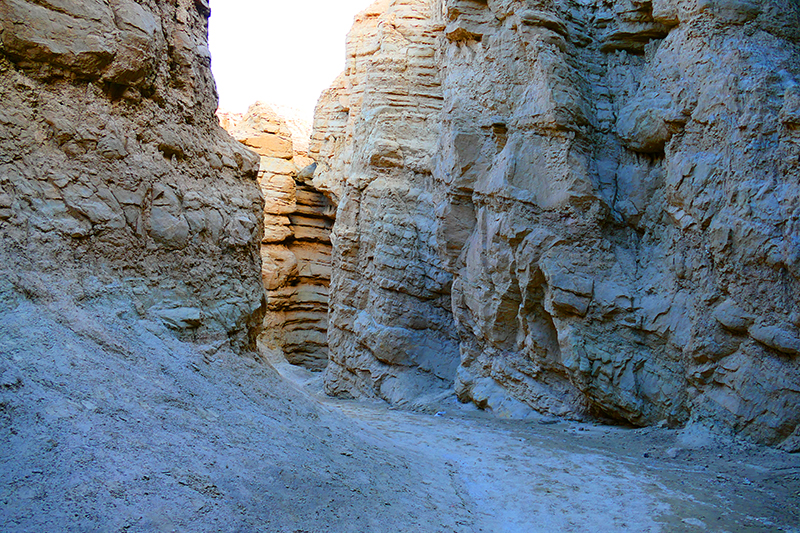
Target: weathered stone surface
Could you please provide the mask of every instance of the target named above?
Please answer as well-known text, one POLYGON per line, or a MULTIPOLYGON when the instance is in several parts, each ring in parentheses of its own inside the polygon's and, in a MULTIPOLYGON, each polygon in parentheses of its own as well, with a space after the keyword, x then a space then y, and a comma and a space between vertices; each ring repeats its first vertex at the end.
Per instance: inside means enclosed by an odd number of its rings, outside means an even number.
POLYGON ((753 326, 748 331, 751 337, 762 344, 783 353, 790 355, 796 355, 800 354, 800 337, 797 332, 793 328, 777 326, 753 326))
POLYGON ((0 241, 0 276, 25 293, 35 277, 48 288, 36 297, 68 293, 80 302, 83 292, 96 294, 98 285, 110 293, 126 293, 141 314, 150 314, 186 336, 232 343, 236 349, 252 347, 261 324, 264 294, 258 279, 262 199, 256 182, 257 156, 226 135, 214 117, 216 101, 207 45, 207 11, 199 1, 1 0, 0 5, 0 241))
POLYGON ((253 149, 258 153, 265 157, 274 158, 291 159, 293 155, 292 145, 291 140, 283 139, 274 135, 264 135, 266 136, 248 137, 240 141, 245 145, 253 149))
POLYGON ((232 135, 258 152, 261 157, 258 179, 264 196, 264 235, 261 249, 263 282, 267 292, 267 307, 261 339, 270 348, 282 350, 289 362, 314 370, 323 370, 328 362, 327 333, 328 290, 331 274, 331 232, 335 214, 332 202, 311 184, 314 168, 308 166, 307 148, 310 124, 303 125, 295 114, 282 115, 281 109, 259 102, 250 107, 247 114, 240 116, 221 113, 221 122, 229 126, 232 135))
POLYGON ((460 399, 522 417, 520 406, 558 416, 615 418, 639 425, 696 421, 725 426, 761 442, 779 443, 800 424, 800 363, 797 358, 796 305, 800 301, 798 108, 800 7, 789 0, 692 2, 671 0, 550 2, 444 0, 442 7, 431 0, 386 1, 363 12, 350 34, 347 69, 320 101, 310 150, 320 166, 313 180, 337 199, 331 303, 329 391, 376 395, 400 403, 452 382, 460 399))
POLYGON ((713 316, 722 326, 732 331, 741 333, 746 332, 748 328, 753 322, 753 316, 743 311, 733 300, 727 299, 714 310, 713 316))
POLYGON ((436 206, 429 191, 442 99, 435 58, 435 44, 443 29, 434 19, 432 2, 379 2, 361 13, 348 37, 347 73, 319 100, 310 151, 318 166, 312 182, 328 191, 338 203, 336 228, 332 236, 334 251, 329 338, 331 357, 326 375, 326 389, 332 393, 377 396, 399 402, 424 394, 448 389, 452 385, 459 359, 458 342, 450 309, 448 286, 452 276, 439 265, 434 231, 429 222, 436 206))

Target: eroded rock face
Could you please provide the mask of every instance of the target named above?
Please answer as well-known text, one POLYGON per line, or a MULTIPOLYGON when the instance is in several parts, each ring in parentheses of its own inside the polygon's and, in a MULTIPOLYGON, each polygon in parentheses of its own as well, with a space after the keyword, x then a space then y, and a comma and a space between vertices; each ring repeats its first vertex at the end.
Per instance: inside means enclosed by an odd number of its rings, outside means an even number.
POLYGON ((397 402, 451 388, 459 360, 458 341, 450 308, 449 283, 453 276, 445 270, 437 254, 435 229, 430 220, 436 207, 430 191, 442 101, 434 50, 440 30, 430 1, 386 2, 378 2, 360 15, 348 38, 347 72, 319 101, 310 151, 319 166, 313 182, 330 191, 338 203, 337 219, 332 238, 334 251, 328 340, 331 352, 325 382, 330 393, 379 396, 397 402))
POLYGON ((269 347, 282 350, 289 362, 314 370, 323 370, 328 362, 327 335, 328 292, 331 268, 331 248, 330 235, 335 217, 335 208, 330 200, 311 183, 315 166, 307 154, 310 127, 295 117, 285 115, 268 104, 256 103, 241 118, 224 113, 222 122, 228 125, 232 135, 261 156, 258 180, 265 198, 264 231, 261 249, 263 282, 267 293, 267 309, 261 338, 269 347))
POLYGON ((169 2, 120 0, 50 1, 1 0, 0 5, 0 113, 0 256, 4 289, 19 290, 37 299, 66 293, 79 301, 121 291, 129 293, 142 313, 150 313, 185 334, 241 348, 251 347, 261 323, 264 299, 259 277, 262 201, 256 180, 258 157, 228 136, 219 126, 215 116, 216 98, 207 45, 208 4, 205 0, 169 2))
MULTIPOLYGON (((760 2, 647 0, 522 2, 512 0, 379 2, 357 21, 351 36, 347 71, 320 103, 314 139, 328 187, 341 197, 334 244, 331 356, 339 364, 328 373, 329 391, 366 391, 400 402, 381 388, 383 377, 424 372, 433 365, 402 355, 420 346, 434 346, 455 329, 460 353, 456 378, 443 372, 442 381, 453 379, 458 397, 513 417, 531 410, 563 416, 612 418, 640 425, 706 420, 763 442, 779 443, 800 424, 800 371, 797 303, 800 299, 798 201, 800 38, 800 6, 787 0, 760 2), (363 201, 390 174, 395 186, 376 202, 363 201), (404 303, 423 286, 434 309, 404 303), (418 324, 413 336, 390 335, 410 322, 418 324), (424 79, 412 75, 415 61, 429 68, 424 79), (410 215, 401 218, 385 207, 389 200, 410 215), (420 109, 429 111, 424 126, 414 131, 420 109), (394 258, 392 276, 385 275, 385 257, 394 258), (384 127, 383 116, 399 119, 384 127), (412 39, 423 27, 425 40, 412 39)), ((450 370, 455 350, 449 346, 432 359, 450 370)))

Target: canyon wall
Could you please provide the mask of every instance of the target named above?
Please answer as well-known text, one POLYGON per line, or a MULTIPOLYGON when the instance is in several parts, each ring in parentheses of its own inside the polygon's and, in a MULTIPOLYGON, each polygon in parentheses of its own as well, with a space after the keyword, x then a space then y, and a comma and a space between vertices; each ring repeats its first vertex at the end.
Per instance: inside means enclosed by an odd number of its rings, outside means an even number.
POLYGON ((338 206, 332 240, 334 248, 328 338, 331 358, 325 375, 329 393, 378 396, 397 403, 451 389, 459 358, 458 339, 450 308, 449 285, 452 275, 445 270, 437 254, 435 228, 429 221, 436 206, 431 192, 434 155, 440 127, 442 93, 434 55, 439 31, 429 2, 402 2, 380 1, 361 14, 348 38, 348 56, 345 74, 322 96, 317 109, 310 154, 318 163, 314 184, 329 191, 338 206))
POLYGON ((336 211, 330 200, 310 183, 315 167, 307 154, 310 125, 305 125, 295 116, 287 115, 265 103, 256 103, 241 117, 223 113, 220 121, 234 137, 260 155, 258 180, 265 198, 264 231, 261 248, 262 278, 268 298, 261 339, 269 348, 281 350, 289 362, 314 370, 323 370, 328 362, 327 335, 328 292, 331 270, 330 261, 331 253, 330 234, 336 211))
POLYGON ((349 36, 346 71, 319 102, 311 152, 320 165, 314 180, 339 200, 335 227, 327 386, 329 393, 376 396, 398 403, 421 401, 420 395, 454 386, 458 397, 506 416, 549 415, 623 421, 634 425, 704 423, 789 449, 800 449, 800 402, 800 225, 800 6, 788 0, 555 0, 547 2, 511 0, 384 0, 361 14, 349 36))
POLYGON ((3 294, 18 293, 35 300, 67 298, 90 306, 118 294, 135 301, 138 313, 159 319, 182 334, 217 347, 229 343, 236 349, 253 348, 263 312, 264 294, 259 275, 263 202, 256 180, 259 157, 226 135, 214 115, 217 103, 207 44, 208 0, 116 0, 54 1, 0 0, 0 123, 0 279, 3 294))

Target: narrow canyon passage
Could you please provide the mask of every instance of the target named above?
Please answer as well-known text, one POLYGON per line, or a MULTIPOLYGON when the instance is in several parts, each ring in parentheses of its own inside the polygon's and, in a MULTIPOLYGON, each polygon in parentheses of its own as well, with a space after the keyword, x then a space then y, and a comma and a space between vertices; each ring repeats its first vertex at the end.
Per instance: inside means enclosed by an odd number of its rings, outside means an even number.
MULTIPOLYGON (((593 533, 800 532, 800 2, 789 0, 377 0, 358 14, 347 37, 343 71, 319 97, 312 125, 303 125, 264 103, 248 114, 220 113, 208 34, 213 0, 0 0, 0 532, 251 533, 593 533)), ((301 93, 315 68, 291 56, 299 42, 326 49, 309 20, 333 24, 322 12, 304 8, 296 35, 281 40, 256 23, 257 46, 233 48, 239 59, 254 51, 246 70, 268 74, 270 85, 301 93), (303 68, 301 76, 263 67, 267 56, 288 58, 303 68)), ((347 0, 324 4, 342 12, 347 0)))
MULTIPOLYGON (((526 3, 415 0, 377 3, 359 15, 348 39, 347 70, 319 100, 310 146, 294 154, 280 120, 255 119, 258 105, 242 121, 253 128, 225 128, 262 157, 258 180, 267 202, 261 254, 269 310, 261 342, 309 370, 327 369, 324 376, 272 361, 339 433, 358 437, 363 447, 336 447, 337 458, 359 470, 343 486, 358 495, 366 482, 372 507, 367 518, 349 506, 326 508, 320 516, 362 520, 361 530, 438 531, 792 531, 798 521, 797 460, 780 453, 721 441, 693 423, 705 419, 718 433, 731 429, 794 450, 796 364, 788 342, 778 347, 776 329, 749 329, 757 315, 741 306, 737 277, 708 290, 706 269, 734 251, 725 236, 711 260, 698 251, 709 233, 685 213, 717 163, 702 128, 721 128, 700 105, 694 125, 684 126, 697 102, 679 102, 687 114, 665 133, 648 87, 669 88, 678 81, 663 78, 661 65, 679 57, 720 56, 715 47, 687 40, 694 28, 708 22, 699 15, 672 20, 649 3, 617 2, 613 16, 603 3, 554 3, 551 9, 533 9, 526 3), (422 407, 427 414, 398 411, 385 405, 329 399, 322 391, 348 398, 381 398, 394 405, 422 407), (578 424, 566 420, 597 416, 646 428, 578 424), (377 485, 389 463, 398 470, 390 474, 393 497, 383 501, 377 485), (302 189, 331 201, 301 207, 302 189), (455 403, 454 393, 494 415, 455 403), (531 417, 526 422, 497 419, 510 412, 531 417), (395 509, 407 515, 401 525, 390 521, 395 509), (688 176, 695 176, 691 191, 681 191, 688 176)), ((782 339, 796 339, 788 305, 779 305, 762 323, 781 323, 782 339)), ((730 60, 712 76, 755 75, 749 63, 730 60)), ((774 63, 792 63, 768 41, 755 42, 774 63)), ((697 220, 709 220, 725 206, 693 205, 697 220)), ((707 61, 699 59, 676 77, 691 80, 707 61)), ((697 80, 689 93, 716 93, 697 80)), ((734 224, 720 217, 719 229, 734 224)))

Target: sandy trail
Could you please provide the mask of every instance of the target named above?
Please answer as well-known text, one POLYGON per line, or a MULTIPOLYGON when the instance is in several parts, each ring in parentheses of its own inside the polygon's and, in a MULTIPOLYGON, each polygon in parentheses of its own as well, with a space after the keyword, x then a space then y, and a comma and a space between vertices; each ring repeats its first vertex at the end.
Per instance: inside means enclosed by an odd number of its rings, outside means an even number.
POLYGON ((671 509, 654 495, 661 490, 653 479, 634 473, 621 462, 591 453, 581 453, 532 443, 519 432, 498 427, 486 419, 457 416, 450 418, 421 415, 350 405, 342 408, 343 412, 386 438, 385 446, 392 445, 427 458, 440 469, 430 471, 423 483, 453 489, 472 518, 464 530, 492 532, 615 531, 655 531, 659 529, 656 519, 671 509), (442 483, 441 473, 446 473, 449 479, 442 483))
POLYGON ((273 357, 272 363, 283 377, 334 412, 343 414, 373 443, 408 455, 417 468, 424 468, 423 484, 456 493, 460 510, 466 511, 467 520, 460 520, 457 531, 472 532, 675 532, 716 531, 721 532, 800 531, 800 458, 777 451, 713 439, 701 431, 677 431, 657 428, 633 429, 548 420, 537 421, 498 420, 452 401, 449 409, 434 415, 395 410, 379 403, 334 400, 321 394, 321 378, 273 357))

